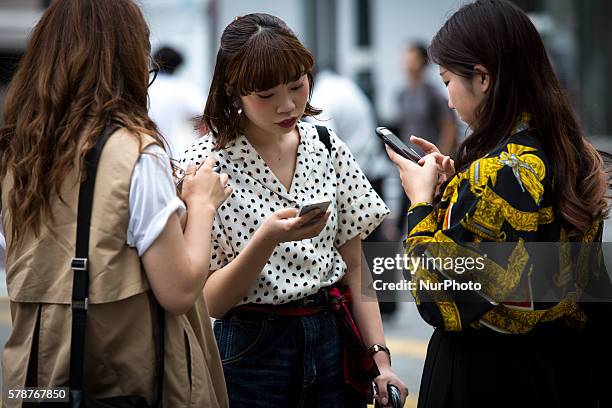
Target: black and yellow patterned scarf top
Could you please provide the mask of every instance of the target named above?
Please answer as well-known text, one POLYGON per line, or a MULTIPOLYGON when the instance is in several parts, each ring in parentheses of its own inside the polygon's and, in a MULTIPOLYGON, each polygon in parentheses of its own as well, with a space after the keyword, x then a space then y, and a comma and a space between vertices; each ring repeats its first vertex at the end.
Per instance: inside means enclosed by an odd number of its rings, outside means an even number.
POLYGON ((589 288, 595 287, 607 296, 612 292, 601 254, 601 246, 591 244, 602 240, 603 222, 598 222, 577 242, 571 242, 556 214, 552 193, 551 164, 542 149, 535 130, 529 126, 529 115, 523 114, 504 144, 453 177, 447 186, 437 209, 427 203, 415 203, 408 211, 408 233, 404 244, 408 255, 443 259, 480 256, 484 269, 457 273, 453 268, 426 264, 412 272, 411 280, 416 283, 413 293, 422 317, 429 323, 449 331, 474 330, 493 330, 504 333, 526 333, 537 325, 561 319, 571 327, 581 328, 588 318, 580 304, 589 288), (461 290, 449 285, 449 290, 432 289, 427 283, 437 283, 450 280, 460 282, 479 282, 479 290, 461 290), (484 245, 493 250, 482 257, 484 245))

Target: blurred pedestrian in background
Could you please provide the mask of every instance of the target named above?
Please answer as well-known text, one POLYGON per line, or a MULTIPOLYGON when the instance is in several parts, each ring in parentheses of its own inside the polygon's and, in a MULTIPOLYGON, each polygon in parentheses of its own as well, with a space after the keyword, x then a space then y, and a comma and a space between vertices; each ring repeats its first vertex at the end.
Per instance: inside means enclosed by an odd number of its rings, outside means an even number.
POLYGON ((429 63, 429 59, 426 46, 416 42, 409 45, 404 52, 404 67, 407 83, 406 87, 400 91, 397 100, 398 115, 395 121, 400 138, 408 142, 411 135, 416 135, 440 147, 442 154, 451 154, 456 142, 457 130, 455 115, 449 107, 446 97, 439 91, 439 87, 429 82, 427 75, 427 70, 429 63))
MULTIPOLYGON (((2 353, 3 389, 66 387, 81 389, 91 398, 134 397, 146 406, 156 403, 169 407, 226 407, 228 403, 223 373, 202 293, 210 260, 211 228, 216 209, 232 191, 225 187, 227 175, 213 173, 213 157, 197 172, 190 167, 183 186, 183 202, 177 196, 170 163, 157 128, 147 115, 147 89, 150 82, 149 29, 137 5, 132 0, 74 0, 52 2, 35 27, 22 60, 8 90, 4 107, 5 126, 0 133, 1 218, 7 246, 7 283, 12 315, 12 331, 2 353), (93 162, 88 154, 101 151, 92 199, 84 199, 93 188, 81 188, 81 181, 94 181, 86 166, 93 162), (178 216, 185 216, 185 203, 190 212, 183 229, 178 216), (85 290, 81 303, 73 300, 73 294, 85 290), (163 323, 164 348, 159 352, 162 339, 158 331, 163 323), (75 253, 77 247, 85 248, 86 257, 75 253), (91 213, 86 212, 87 202, 92 203, 91 213), (163 386, 156 374, 162 372, 163 386)), ((9 398, 6 392, 2 395, 4 407, 22 407, 21 401, 9 398)))
POLYGON ((159 130, 166 142, 169 156, 173 159, 178 158, 193 141, 198 137, 198 133, 194 130, 196 116, 200 115, 204 107, 205 97, 196 84, 180 76, 178 72, 184 64, 184 57, 178 50, 169 46, 163 46, 155 52, 153 57, 155 65, 159 70, 156 80, 149 89, 149 114, 151 118, 157 125, 159 130))
POLYGON ((421 267, 413 275, 418 310, 425 321, 435 327, 427 353, 419 397, 419 408, 450 407, 610 407, 609 372, 611 364, 610 333, 612 286, 603 261, 601 243, 604 218, 610 213, 609 179, 601 156, 586 138, 559 83, 538 32, 528 16, 511 2, 503 0, 480 0, 462 7, 450 17, 433 39, 429 50, 449 94, 450 104, 472 131, 453 160, 424 139, 412 138, 427 154, 419 166, 388 149, 389 155, 399 168, 405 192, 413 203, 408 213, 407 255, 427 254, 428 260, 447 259, 460 261, 463 254, 484 266, 466 270, 450 267, 421 267), (425 282, 480 284, 482 288, 434 291, 419 285, 425 282), (442 181, 441 194, 435 192, 442 181))
MULTIPOLYGON (((438 146, 443 154, 451 154, 456 142, 457 130, 455 115, 449 107, 446 99, 434 84, 430 83, 427 77, 427 70, 429 63, 429 59, 426 47, 421 43, 413 42, 404 51, 404 67, 407 83, 405 88, 400 91, 397 100, 397 116, 393 127, 398 130, 400 139, 408 142, 411 135, 416 135, 438 146)), ((400 233, 406 230, 406 211, 410 204, 406 196, 402 194, 398 226, 400 233)))
MULTIPOLYGON (((386 177, 392 168, 388 161, 382 144, 375 133, 376 121, 373 107, 366 95, 353 80, 328 69, 316 74, 314 87, 311 100, 312 105, 320 108, 323 112, 315 117, 307 119, 312 123, 324 125, 336 132, 350 150, 361 169, 372 186, 384 200, 383 185, 386 177)), ((377 241, 383 239, 376 234, 371 240, 377 241)))
MULTIPOLYGON (((346 144, 366 177, 374 189, 384 201, 387 195, 385 190, 388 185, 387 180, 393 169, 386 156, 383 145, 375 134, 376 120, 373 107, 366 95, 354 81, 331 70, 327 69, 316 74, 314 89, 312 94, 311 103, 322 110, 322 114, 305 119, 310 122, 327 126, 333 130, 346 144)), ((363 242, 382 242, 395 237, 388 237, 383 230, 385 220, 382 225, 377 228, 363 242)), ((396 309, 396 303, 391 299, 392 295, 388 294, 384 302, 379 302, 380 310, 383 315, 391 315, 396 309)), ((394 225, 391 231, 395 230, 394 225)))

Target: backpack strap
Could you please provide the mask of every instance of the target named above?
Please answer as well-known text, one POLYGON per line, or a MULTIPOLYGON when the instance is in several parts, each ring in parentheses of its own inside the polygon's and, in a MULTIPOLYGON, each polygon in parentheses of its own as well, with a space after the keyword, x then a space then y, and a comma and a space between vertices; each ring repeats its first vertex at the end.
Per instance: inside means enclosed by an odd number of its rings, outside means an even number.
POLYGON ((327 150, 331 157, 331 147, 332 149, 331 143, 330 136, 327 126, 315 125, 320 141, 324 144, 327 150))

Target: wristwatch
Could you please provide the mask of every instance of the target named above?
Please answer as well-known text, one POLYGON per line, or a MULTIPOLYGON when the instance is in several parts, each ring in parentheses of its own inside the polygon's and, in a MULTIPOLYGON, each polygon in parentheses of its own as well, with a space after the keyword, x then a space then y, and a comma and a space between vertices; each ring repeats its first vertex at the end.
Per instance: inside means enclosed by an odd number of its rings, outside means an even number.
POLYGON ((380 351, 384 351, 388 355, 389 359, 390 362, 391 360, 391 354, 389 348, 383 345, 379 344, 374 344, 368 348, 368 352, 373 356, 375 354, 380 351))

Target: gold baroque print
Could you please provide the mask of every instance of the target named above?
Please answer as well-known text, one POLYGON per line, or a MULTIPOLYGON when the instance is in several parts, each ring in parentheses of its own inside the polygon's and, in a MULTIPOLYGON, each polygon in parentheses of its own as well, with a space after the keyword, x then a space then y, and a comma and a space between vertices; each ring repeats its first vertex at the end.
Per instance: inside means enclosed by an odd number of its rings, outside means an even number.
POLYGON ((460 315, 457 306, 454 302, 436 302, 442 316, 444 324, 444 329, 447 331, 461 331, 462 328, 461 323, 460 315))
POLYGON ((495 158, 483 158, 476 161, 470 165, 469 172, 470 187, 472 192, 477 196, 480 196, 481 189, 485 187, 490 178, 494 186, 495 184, 497 172, 504 166, 495 158))
POLYGON ((499 228, 496 228, 494 232, 491 227, 483 225, 477 221, 473 220, 468 214, 460 222, 463 228, 473 233, 475 239, 477 238, 481 240, 483 239, 491 241, 500 241, 498 231, 499 233, 499 228))
POLYGON ((491 189, 485 188, 482 199, 479 202, 475 213, 473 219, 477 222, 488 227, 493 230, 498 232, 504 220, 508 222, 515 230, 520 231, 532 232, 537 231, 540 217, 540 212, 527 212, 516 209, 491 189))
POLYGON ((476 272, 464 274, 466 280, 476 280, 482 283, 482 292, 486 294, 491 299, 497 302, 503 301, 511 293, 515 290, 521 280, 521 277, 529 260, 529 256, 523 240, 519 239, 510 256, 507 270, 488 258, 484 261, 486 273, 479 275, 476 272))
POLYGON ((538 221, 540 225, 549 224, 553 223, 554 221, 554 211, 552 206, 542 208, 538 210, 538 221))
POLYGON ((468 175, 467 171, 463 171, 453 177, 447 186, 443 194, 441 201, 444 202, 448 201, 450 199, 451 204, 457 202, 458 192, 462 181, 467 180, 469 176, 468 175))
POLYGON ((442 267, 439 271, 449 279, 455 280, 459 282, 467 282, 469 281, 481 283, 482 287, 480 292, 493 301, 500 302, 506 299, 509 294, 513 292, 521 281, 521 277, 529 261, 529 255, 525 246, 524 240, 520 239, 516 244, 508 260, 508 268, 506 269, 492 260, 482 256, 479 252, 459 245, 451 241, 450 243, 431 243, 427 245, 428 257, 441 259, 462 257, 475 259, 481 258, 484 265, 483 269, 478 271, 473 271, 467 270, 460 274, 455 273, 453 269, 444 269, 444 263, 438 265, 433 262, 435 267, 442 267))
MULTIPOLYGON (((412 292, 418 305, 420 301, 418 294, 420 286, 420 282, 429 283, 430 286, 438 284, 439 282, 437 275, 425 268, 418 267, 413 276, 413 280, 417 283, 412 292)), ((443 291, 435 290, 431 290, 427 291, 434 302, 451 302, 451 299, 447 293, 443 291)))
POLYGON ((404 242, 405 249, 405 253, 411 256, 415 251, 417 246, 421 244, 426 244, 439 242, 453 243, 454 245, 454 241, 449 237, 445 235, 442 231, 438 230, 434 234, 433 238, 429 236, 408 236, 404 242))
POLYGON ((586 322, 587 318, 579 305, 572 301, 563 301, 548 309, 542 310, 523 310, 511 309, 501 305, 498 306, 484 314, 480 319, 498 328, 513 334, 523 334, 529 332, 534 326, 540 322, 550 322, 564 317, 566 321, 571 327, 582 327, 586 322))
POLYGON ((542 182, 546 174, 545 166, 542 160, 536 155, 527 153, 537 151, 537 149, 531 147, 514 144, 507 144, 507 152, 503 152, 499 155, 498 160, 500 164, 510 167, 520 187, 523 192, 527 191, 538 206, 541 201, 544 190, 542 182))
POLYGON ((572 244, 562 239, 560 241, 558 249, 559 263, 559 271, 553 275, 552 280, 556 287, 561 288, 565 288, 573 279, 573 272, 571 250, 571 246, 572 244))
MULTIPOLYGON (((590 268, 591 264, 589 260, 591 256, 591 252, 594 247, 591 243, 592 243, 598 233, 600 224, 599 222, 595 222, 583 236, 581 242, 585 245, 579 245, 579 251, 576 259, 573 263, 574 280, 578 290, 582 292, 587 287, 589 280, 590 268)), ((569 244, 573 246, 578 244, 569 244)))
POLYGON ((595 238, 598 233, 600 225, 600 221, 595 221, 591 226, 584 235, 582 239, 583 244, 584 243, 589 243, 593 242, 595 238))
POLYGON ((438 226, 436 219, 435 211, 432 210, 429 214, 414 227, 409 233, 409 235, 417 234, 427 232, 431 233, 435 232, 438 226))
MULTIPOLYGON (((592 272, 590 267, 592 266, 590 260, 593 256, 597 257, 597 253, 592 255, 591 251, 601 249, 601 245, 596 246, 592 244, 596 239, 600 232, 601 225, 601 221, 595 221, 582 238, 582 243, 585 245, 580 245, 580 249, 577 262, 576 260, 576 276, 575 278, 579 289, 584 290, 587 286, 589 282, 589 277, 592 272), (587 265, 590 265, 589 269, 587 269, 587 265)), ((600 263, 603 259, 603 254, 599 254, 599 259, 600 263)), ((598 268, 594 268, 597 274, 598 268)), ((601 241, 601 236, 599 236, 599 241, 601 241)))

